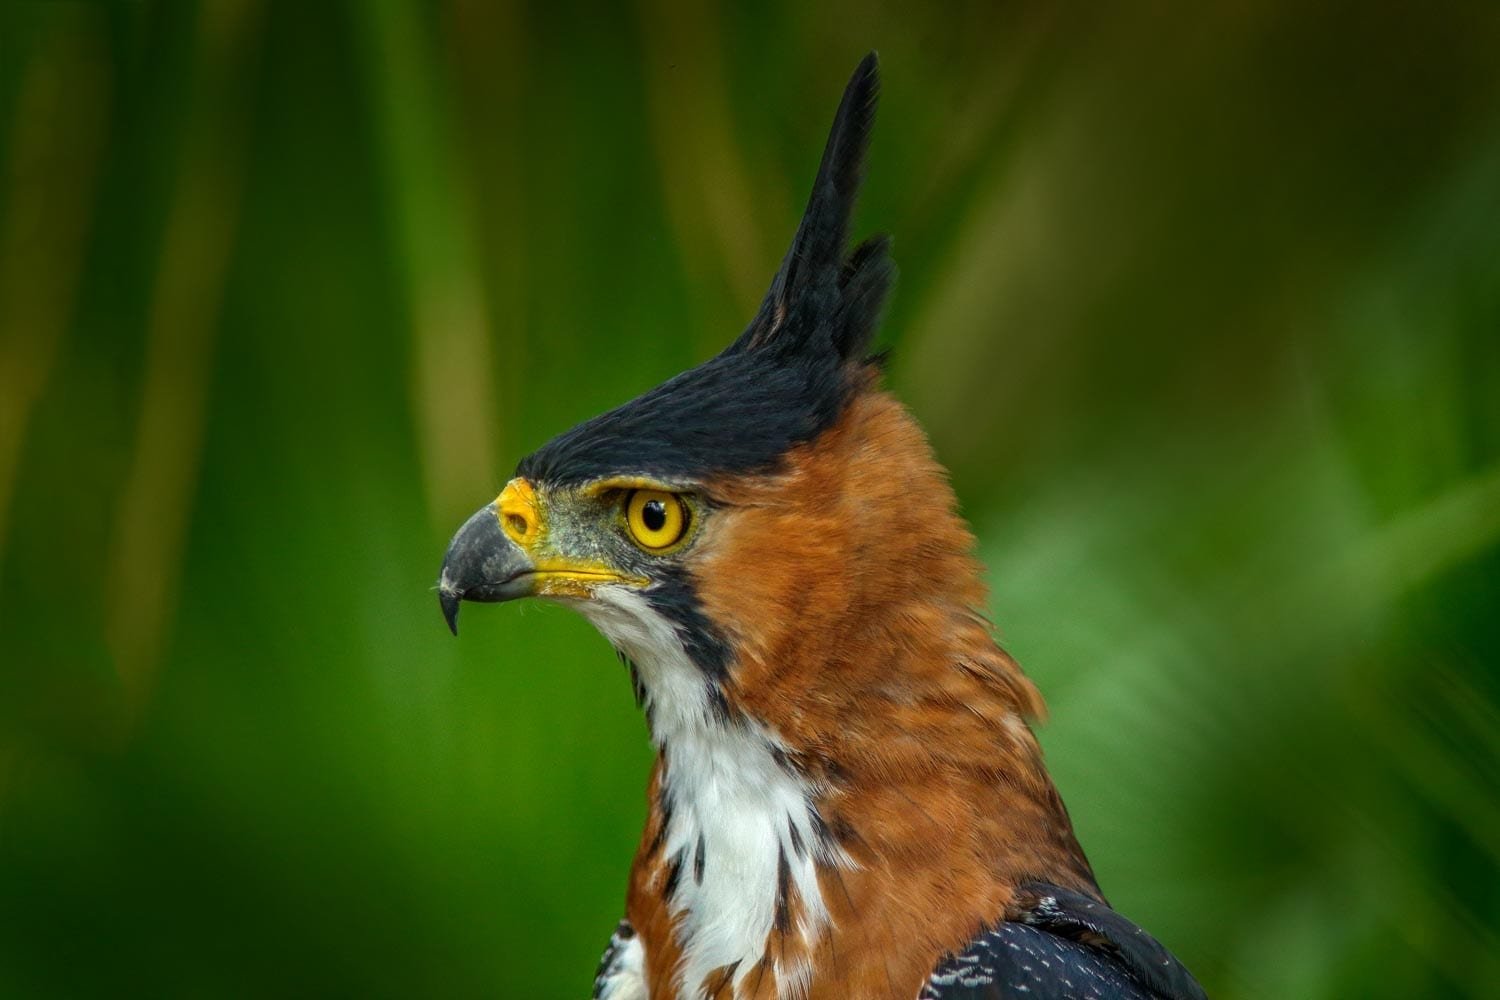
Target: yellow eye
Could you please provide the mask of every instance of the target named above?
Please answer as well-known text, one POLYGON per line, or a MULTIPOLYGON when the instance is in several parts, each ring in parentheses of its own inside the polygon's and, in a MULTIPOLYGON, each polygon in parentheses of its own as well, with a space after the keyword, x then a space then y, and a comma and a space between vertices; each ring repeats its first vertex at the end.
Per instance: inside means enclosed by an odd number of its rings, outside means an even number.
POLYGON ((630 532, 636 542, 644 548, 654 551, 667 548, 681 539, 687 527, 687 513, 681 500, 673 494, 657 490, 641 489, 631 493, 626 504, 626 521, 630 532))

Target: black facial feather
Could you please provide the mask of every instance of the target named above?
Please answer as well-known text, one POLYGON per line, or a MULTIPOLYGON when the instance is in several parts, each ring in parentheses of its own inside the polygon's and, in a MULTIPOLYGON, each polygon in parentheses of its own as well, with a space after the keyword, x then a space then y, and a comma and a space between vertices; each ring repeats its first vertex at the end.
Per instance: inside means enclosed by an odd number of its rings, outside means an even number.
POLYGON ((895 272, 884 236, 869 239, 846 257, 850 220, 860 182, 878 93, 878 62, 873 52, 861 62, 844 92, 802 222, 757 314, 743 334, 721 354, 616 409, 577 425, 521 461, 516 475, 551 484, 579 483, 615 475, 647 475, 671 482, 688 482, 730 472, 752 472, 772 468, 792 446, 811 440, 836 421, 851 397, 865 385, 873 363, 865 357, 895 272))
POLYGON ((732 654, 729 644, 703 612, 691 576, 680 566, 664 563, 655 569, 656 583, 649 595, 652 605, 676 625, 678 634, 689 657, 708 677, 711 683, 710 700, 713 710, 727 721, 729 716, 729 707, 719 686, 727 677, 732 654))

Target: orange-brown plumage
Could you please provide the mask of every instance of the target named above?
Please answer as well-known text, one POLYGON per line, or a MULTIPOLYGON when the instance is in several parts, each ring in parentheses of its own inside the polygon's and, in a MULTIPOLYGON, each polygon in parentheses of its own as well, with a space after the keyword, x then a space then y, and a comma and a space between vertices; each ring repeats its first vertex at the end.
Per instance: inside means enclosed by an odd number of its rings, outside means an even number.
MULTIPOLYGON (((955 497, 921 430, 897 401, 874 386, 874 374, 837 424, 814 442, 791 453, 783 470, 771 477, 735 477, 705 485, 731 512, 704 529, 696 575, 705 612, 728 635, 737 654, 728 695, 733 708, 774 728, 820 793, 816 805, 829 830, 859 867, 825 872, 819 880, 835 920, 814 956, 814 996, 913 997, 940 954, 958 949, 1006 907, 1019 880, 1041 877, 1095 893, 1093 879, 1026 720, 1042 713, 1042 699, 1014 661, 997 645, 980 611, 986 598, 971 534, 957 513, 955 497)), ((664 983, 678 949, 659 889, 666 865, 654 843, 660 816, 649 821, 633 876, 628 911, 652 956, 652 981, 664 983)), ((741 997, 774 996, 774 973, 741 997)))

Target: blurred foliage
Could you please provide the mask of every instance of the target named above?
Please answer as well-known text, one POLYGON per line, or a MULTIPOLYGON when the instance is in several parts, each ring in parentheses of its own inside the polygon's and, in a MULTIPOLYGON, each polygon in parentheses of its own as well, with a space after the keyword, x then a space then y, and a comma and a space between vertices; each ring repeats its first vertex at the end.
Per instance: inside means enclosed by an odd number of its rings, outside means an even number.
POLYGON ((1082 5, 637 5, 372 2, 17 3, 0 13, 0 996, 582 996, 621 905, 650 752, 621 670, 584 622, 547 606, 468 614, 462 642, 446 635, 429 587, 448 535, 532 446, 714 352, 746 322, 790 235, 844 77, 865 50, 881 50, 886 89, 861 219, 895 234, 903 278, 886 327, 895 387, 927 425, 980 535, 1003 637, 1050 697, 1046 742, 1055 774, 1112 901, 1172 945, 1218 997, 1493 996, 1500 981, 1500 51, 1500 8, 1485 2, 1082 5))

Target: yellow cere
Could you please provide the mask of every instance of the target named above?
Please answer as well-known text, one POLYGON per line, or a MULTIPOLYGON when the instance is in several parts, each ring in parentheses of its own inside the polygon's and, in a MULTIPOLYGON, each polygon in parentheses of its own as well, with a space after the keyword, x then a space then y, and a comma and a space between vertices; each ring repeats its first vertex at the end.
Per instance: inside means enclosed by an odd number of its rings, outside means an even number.
POLYGON ((675 494, 653 489, 639 489, 631 493, 626 504, 626 524, 634 540, 645 549, 658 551, 669 547, 681 539, 687 528, 687 516, 683 502, 675 494))
POLYGON ((530 546, 540 534, 542 525, 541 516, 534 487, 525 478, 515 478, 508 482, 496 502, 501 527, 512 540, 524 548, 530 546))

